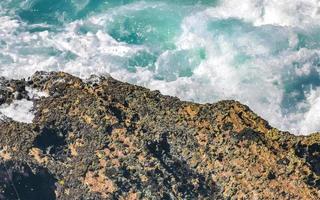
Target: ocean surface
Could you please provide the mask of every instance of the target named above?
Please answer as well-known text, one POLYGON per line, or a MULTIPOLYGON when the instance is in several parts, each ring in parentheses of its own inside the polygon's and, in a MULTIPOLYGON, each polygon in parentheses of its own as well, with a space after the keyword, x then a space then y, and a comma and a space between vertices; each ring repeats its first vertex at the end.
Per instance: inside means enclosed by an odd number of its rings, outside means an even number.
POLYGON ((0 0, 0 76, 11 78, 20 78, 29 76, 38 70, 53 71, 64 71, 85 78, 92 74, 102 75, 108 73, 120 80, 159 90, 164 94, 176 96, 182 99, 202 103, 211 103, 219 100, 234 99, 248 105, 251 109, 270 122, 272 126, 298 134, 306 134, 320 130, 320 0, 143 0, 0 0))

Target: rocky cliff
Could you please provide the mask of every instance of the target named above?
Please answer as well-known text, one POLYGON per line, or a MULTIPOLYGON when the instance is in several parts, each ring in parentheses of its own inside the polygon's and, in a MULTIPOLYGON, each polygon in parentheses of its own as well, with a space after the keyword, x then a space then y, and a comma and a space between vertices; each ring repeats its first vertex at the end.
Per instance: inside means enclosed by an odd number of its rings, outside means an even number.
POLYGON ((17 122, 3 115, 0 120, 0 199, 220 199, 320 199, 320 134, 315 134, 305 137, 298 137, 271 127, 246 106, 234 101, 222 101, 217 103, 204 105, 181 101, 177 98, 162 95, 158 92, 121 82, 109 77, 92 77, 85 81, 65 73, 49 73, 39 72, 25 80, 12 80, 0 79, 0 103, 2 107, 9 106, 14 102, 24 100, 33 102, 33 118, 32 123, 17 122), (48 95, 34 95, 31 91, 46 93, 48 95))

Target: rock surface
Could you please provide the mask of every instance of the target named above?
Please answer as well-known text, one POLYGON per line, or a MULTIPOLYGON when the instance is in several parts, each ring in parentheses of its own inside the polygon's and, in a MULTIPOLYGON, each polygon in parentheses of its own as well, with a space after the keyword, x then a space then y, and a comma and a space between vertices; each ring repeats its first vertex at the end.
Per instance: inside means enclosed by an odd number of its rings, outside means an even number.
POLYGON ((10 104, 13 100, 26 99, 34 102, 34 116, 33 123, 20 123, 4 116, 0 121, 0 199, 219 199, 320 199, 320 134, 299 137, 270 127, 267 122, 255 114, 247 107, 235 101, 222 101, 217 103, 204 105, 181 101, 177 98, 162 95, 158 92, 121 82, 109 77, 93 77, 84 81, 65 73, 51 72, 52 73, 38 72, 27 80, 12 80, 0 79, 0 105, 10 104), (34 97, 26 88, 48 93, 47 96, 34 97))

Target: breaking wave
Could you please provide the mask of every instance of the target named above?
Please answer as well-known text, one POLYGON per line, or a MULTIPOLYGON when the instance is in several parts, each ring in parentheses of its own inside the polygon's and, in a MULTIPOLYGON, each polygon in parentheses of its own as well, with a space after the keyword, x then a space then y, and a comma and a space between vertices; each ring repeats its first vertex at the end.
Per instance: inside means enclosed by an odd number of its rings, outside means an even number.
POLYGON ((117 79, 159 90, 164 94, 177 96, 183 99, 202 103, 234 98, 250 106, 253 110, 266 119, 275 127, 298 134, 306 134, 320 130, 320 24, 320 0, 267 0, 245 0, 240 2, 235 0, 216 1, 210 0, 147 0, 143 1, 133 0, 60 0, 56 1, 48 0, 2 0, 0 4, 0 75, 11 78, 19 78, 29 76, 37 70, 54 71, 64 71, 85 78, 92 74, 110 74, 117 79))

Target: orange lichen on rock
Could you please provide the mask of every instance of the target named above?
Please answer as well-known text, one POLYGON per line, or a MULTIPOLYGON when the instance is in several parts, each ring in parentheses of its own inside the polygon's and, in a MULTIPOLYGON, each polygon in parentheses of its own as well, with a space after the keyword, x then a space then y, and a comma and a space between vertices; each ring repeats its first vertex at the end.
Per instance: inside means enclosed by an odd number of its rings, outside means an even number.
POLYGON ((4 146, 0 151, 0 158, 1 158, 5 161, 12 159, 11 153, 9 151, 9 147, 8 146, 4 146))
MULTIPOLYGON (((319 169, 320 151, 320 133, 307 136, 295 136, 275 129, 244 105, 236 101, 222 101, 211 104, 199 104, 181 101, 175 97, 163 96, 159 92, 120 82, 110 77, 96 77, 84 81, 65 73, 54 73, 38 72, 27 81, 6 80, 12 88, 3 87, 0 91, 6 103, 13 100, 15 89, 20 87, 22 98, 28 98, 26 92, 22 91, 24 86, 45 89, 51 96, 35 100, 34 123, 27 124, 4 120, 0 122, 0 146, 5 148, 0 149, 0 170, 4 170, 3 163, 20 173, 22 166, 30 166, 31 173, 48 171, 52 176, 53 187, 57 199, 171 199, 320 199, 320 173, 319 169)), ((0 193, 10 187, 11 183, 0 180, 0 193)))
POLYGON ((37 148, 32 148, 31 150, 30 148, 29 155, 32 156, 38 163, 43 164, 47 164, 49 160, 48 157, 43 155, 41 150, 37 148))
POLYGON ((76 150, 80 147, 83 147, 84 145, 84 141, 81 139, 77 139, 75 143, 72 143, 68 145, 70 152, 72 156, 78 156, 78 150, 76 150))
POLYGON ((113 193, 117 189, 113 182, 103 175, 103 172, 99 171, 98 174, 96 172, 88 171, 84 179, 84 183, 88 186, 91 192, 95 192, 100 193, 103 198, 107 198, 109 194, 113 193))

